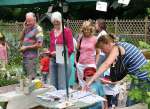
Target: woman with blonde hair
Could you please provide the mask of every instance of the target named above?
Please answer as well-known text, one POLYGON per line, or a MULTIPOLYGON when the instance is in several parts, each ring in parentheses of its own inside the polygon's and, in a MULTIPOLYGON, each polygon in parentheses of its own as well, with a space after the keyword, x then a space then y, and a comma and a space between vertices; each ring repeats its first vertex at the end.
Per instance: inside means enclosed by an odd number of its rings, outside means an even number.
MULTIPOLYGON (((95 47, 97 40, 96 36, 93 35, 95 31, 94 25, 93 24, 91 20, 87 20, 89 21, 84 21, 82 26, 81 29, 81 33, 78 39, 77 46, 78 50, 79 48, 80 54, 76 67, 77 67, 77 74, 79 82, 79 85, 83 88, 81 89, 85 90, 83 89, 86 84, 87 79, 89 79, 96 71, 96 60, 98 55, 99 57, 99 53, 98 49, 95 49, 95 47), (85 73, 89 72, 87 71, 89 70, 94 73, 93 74, 91 73, 90 75, 85 73)), ((98 82, 94 82, 91 86, 92 91, 96 92, 98 95, 103 96, 104 96, 104 93, 102 85, 101 86, 100 81, 96 81, 98 82)), ((101 109, 102 107, 101 103, 99 103, 93 107, 89 108, 92 109, 101 109)))

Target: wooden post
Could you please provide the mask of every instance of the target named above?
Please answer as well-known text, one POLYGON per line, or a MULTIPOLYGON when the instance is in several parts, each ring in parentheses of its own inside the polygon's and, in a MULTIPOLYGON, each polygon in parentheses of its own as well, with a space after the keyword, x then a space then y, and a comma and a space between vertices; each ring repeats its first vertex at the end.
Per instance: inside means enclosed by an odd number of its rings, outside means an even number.
POLYGON ((148 17, 145 17, 144 21, 145 23, 144 36, 144 41, 147 42, 148 37, 147 39, 148 29, 148 17))
POLYGON ((118 17, 115 17, 115 36, 117 33, 117 29, 118 23, 117 25, 118 19, 118 17))

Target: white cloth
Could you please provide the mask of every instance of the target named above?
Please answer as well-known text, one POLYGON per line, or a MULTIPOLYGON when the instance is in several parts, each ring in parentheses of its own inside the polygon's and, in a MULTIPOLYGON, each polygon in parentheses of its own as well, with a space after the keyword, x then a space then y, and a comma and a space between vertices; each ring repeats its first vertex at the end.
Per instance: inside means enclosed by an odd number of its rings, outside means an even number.
POLYGON ((73 39, 74 51, 75 52, 77 48, 77 42, 75 38, 73 36, 73 39))
POLYGON ((55 90, 54 89, 54 87, 49 87, 51 88, 42 88, 34 90, 31 94, 26 95, 21 92, 19 93, 15 91, 10 92, 2 94, 0 94, 0 102, 8 102, 6 109, 19 109, 17 108, 22 109, 28 109, 38 106, 38 103, 36 103, 36 96, 39 94, 41 94, 50 90, 51 91, 55 90))

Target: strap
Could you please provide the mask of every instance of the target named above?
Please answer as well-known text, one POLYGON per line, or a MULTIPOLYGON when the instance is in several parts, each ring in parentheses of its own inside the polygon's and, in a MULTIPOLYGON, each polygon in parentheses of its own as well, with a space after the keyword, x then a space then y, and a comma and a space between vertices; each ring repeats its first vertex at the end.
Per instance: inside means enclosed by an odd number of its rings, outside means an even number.
POLYGON ((82 35, 79 42, 79 46, 78 50, 80 50, 81 43, 83 38, 83 37, 82 35))
POLYGON ((121 50, 119 46, 116 47, 118 47, 119 55, 119 56, 123 56, 121 54, 121 50))

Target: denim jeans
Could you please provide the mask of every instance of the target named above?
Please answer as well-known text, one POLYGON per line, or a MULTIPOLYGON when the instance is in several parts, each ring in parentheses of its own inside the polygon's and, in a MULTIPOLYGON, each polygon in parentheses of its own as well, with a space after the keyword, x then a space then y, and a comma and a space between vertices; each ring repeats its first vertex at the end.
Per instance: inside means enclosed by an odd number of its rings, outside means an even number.
POLYGON ((42 71, 42 80, 46 85, 48 80, 48 74, 49 76, 48 72, 44 72, 44 74, 42 71))
POLYGON ((37 67, 37 58, 25 58, 24 56, 23 61, 23 71, 28 78, 32 80, 33 79, 34 79, 37 73, 37 69, 36 71, 37 67))
POLYGON ((56 63, 56 59, 54 56, 52 59, 51 57, 50 68, 50 84, 55 86, 57 90, 61 89, 65 89, 66 87, 66 79, 67 77, 69 83, 70 73, 69 74, 70 71, 70 67, 69 63, 67 66, 68 68, 67 72, 67 76, 66 78, 65 69, 65 65, 63 64, 56 63))
MULTIPOLYGON (((96 93, 96 94, 100 96, 104 96, 105 94, 104 93, 103 86, 100 81, 96 81, 92 83, 91 86, 91 90, 96 93)), ((102 104, 103 106, 103 102, 101 101, 99 102, 98 102, 92 106, 91 106, 86 109, 103 109, 102 106, 103 108, 102 104)))
POLYGON ((100 53, 99 58, 97 65, 97 69, 98 68, 101 66, 99 65, 103 65, 102 64, 106 59, 106 55, 101 55, 100 53))

